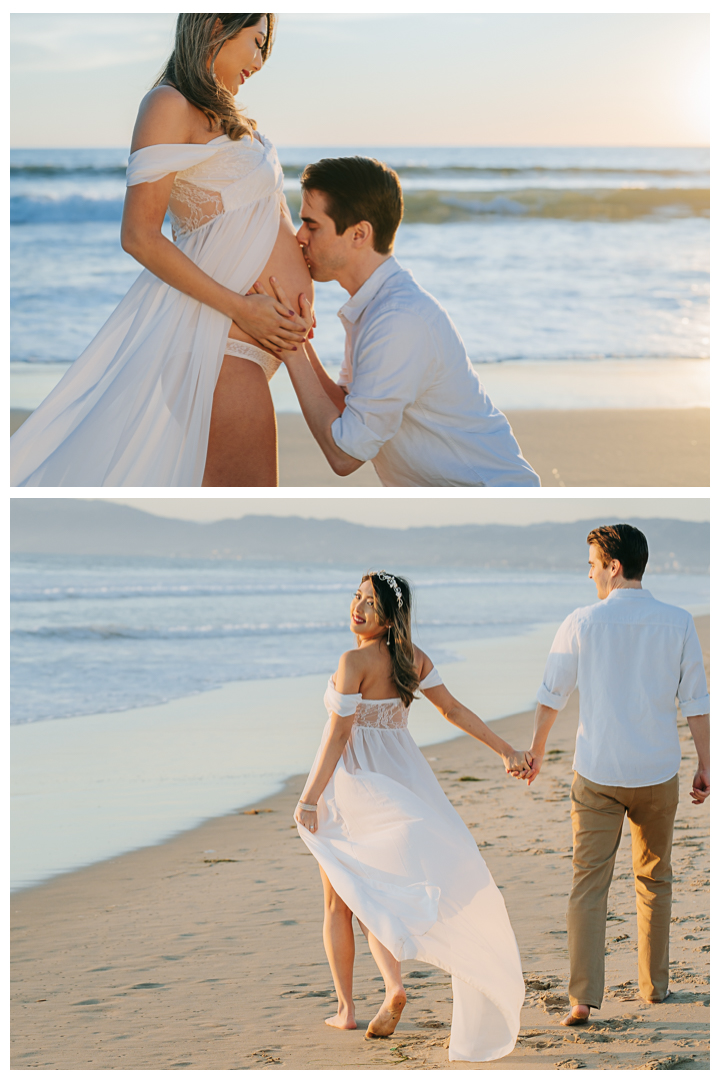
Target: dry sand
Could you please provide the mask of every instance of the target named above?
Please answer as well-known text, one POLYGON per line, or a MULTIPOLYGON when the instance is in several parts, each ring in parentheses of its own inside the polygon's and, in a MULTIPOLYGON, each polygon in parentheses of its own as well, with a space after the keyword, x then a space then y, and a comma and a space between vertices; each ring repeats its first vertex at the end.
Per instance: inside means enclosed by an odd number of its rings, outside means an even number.
MULTIPOLYGON (((159 846, 141 849, 12 896, 13 957, 13 1068, 70 1069, 573 1069, 709 1069, 709 807, 693 807, 687 795, 696 760, 687 725, 681 720, 681 797, 674 844, 675 894, 671 946, 671 998, 663 1005, 648 1005, 636 996, 636 933, 628 835, 623 836, 610 898, 607 943, 607 997, 587 1028, 564 1029, 557 1024, 567 1006, 564 912, 571 876, 569 792, 578 700, 575 695, 555 726, 543 773, 530 788, 505 776, 495 756, 465 736, 424 750, 440 781, 469 826, 504 895, 520 946, 528 991, 517 1048, 505 1060, 486 1064, 448 1063, 446 1046, 451 1014, 451 980, 443 973, 420 963, 405 963, 409 1003, 395 1036, 384 1042, 365 1042, 362 1033, 332 1031, 321 1021, 334 1010, 334 993, 321 942, 322 901, 317 865, 298 837, 290 816, 305 777, 292 778, 282 793, 252 808, 210 821, 159 846)), ((361 1028, 376 1011, 383 990, 359 930, 355 988, 361 1028)), ((497 729, 517 747, 528 743, 532 717, 526 713, 498 722, 497 729)), ((696 620, 707 659, 709 619, 696 620)))
MULTIPOLYGON (((539 474, 544 487, 609 486, 685 487, 709 485, 709 409, 532 410, 511 412, 508 416, 525 456, 539 474)), ((278 419, 280 473, 280 487, 379 487, 379 482, 371 463, 366 464, 349 477, 338 477, 332 471, 299 414, 279 414, 278 419)), ((11 415, 11 430, 15 430, 28 414, 15 410, 11 415)))

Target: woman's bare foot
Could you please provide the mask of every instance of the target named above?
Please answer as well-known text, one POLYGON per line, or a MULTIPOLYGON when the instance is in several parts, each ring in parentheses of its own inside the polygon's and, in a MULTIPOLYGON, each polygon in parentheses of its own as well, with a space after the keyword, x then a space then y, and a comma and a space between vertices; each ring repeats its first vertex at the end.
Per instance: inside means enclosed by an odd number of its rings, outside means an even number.
POLYGON ((389 1037, 394 1032, 407 1000, 405 991, 401 988, 386 997, 380 1009, 368 1026, 365 1037, 369 1039, 389 1037))
POLYGON ((344 1030, 355 1030, 357 1026, 354 1015, 354 1011, 349 1009, 342 1009, 338 1008, 338 1012, 334 1015, 325 1019, 325 1023, 329 1026, 344 1030))
POLYGON ((571 1011, 562 1019, 561 1024, 564 1026, 570 1026, 581 1025, 587 1023, 590 1015, 590 1006, 579 1004, 572 1007, 571 1011))

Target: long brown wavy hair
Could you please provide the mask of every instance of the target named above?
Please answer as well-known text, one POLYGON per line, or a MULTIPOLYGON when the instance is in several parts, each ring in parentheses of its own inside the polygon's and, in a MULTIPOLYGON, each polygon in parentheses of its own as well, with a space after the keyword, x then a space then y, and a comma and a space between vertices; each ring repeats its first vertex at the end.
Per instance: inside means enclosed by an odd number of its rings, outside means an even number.
MULTIPOLYGON (((213 130, 219 130, 233 140, 238 140, 256 130, 256 122, 240 112, 231 93, 214 80, 214 62, 222 46, 244 29, 258 24, 264 14, 196 14, 179 14, 177 22, 175 46, 165 68, 156 81, 154 87, 167 83, 173 86, 192 104, 205 114, 213 130)), ((271 53, 276 22, 275 14, 267 14, 268 32, 261 52, 264 63, 271 53)))
POLYGON ((380 577, 378 572, 370 572, 362 577, 363 582, 369 580, 372 586, 375 600, 375 608, 379 621, 388 628, 388 646, 392 662, 392 676, 403 704, 407 707, 413 701, 420 682, 416 669, 414 651, 411 636, 411 618, 412 594, 408 581, 397 575, 391 575, 399 587, 403 603, 399 605, 398 598, 392 586, 380 577))

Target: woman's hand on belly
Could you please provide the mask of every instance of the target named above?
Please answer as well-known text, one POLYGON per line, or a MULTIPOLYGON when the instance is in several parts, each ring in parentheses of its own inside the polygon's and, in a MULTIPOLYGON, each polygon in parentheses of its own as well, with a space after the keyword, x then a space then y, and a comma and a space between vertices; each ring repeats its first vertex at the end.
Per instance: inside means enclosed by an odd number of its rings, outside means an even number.
MULTIPOLYGON (((302 328, 306 339, 312 336, 313 329, 316 324, 313 310, 310 302, 304 294, 300 294, 298 300, 299 314, 295 314, 295 319, 302 328)), ((281 285, 275 277, 271 277, 268 282, 272 292, 279 303, 289 309, 290 303, 281 285)), ((253 293, 262 296, 267 294, 262 282, 258 281, 253 288, 253 293)), ((280 350, 279 359, 283 359, 280 350)))
POLYGON ((255 343, 268 351, 275 352, 285 349, 295 349, 307 338, 304 327, 293 310, 278 301, 274 296, 253 294, 236 298, 243 303, 238 315, 237 313, 231 327, 230 336, 255 343))

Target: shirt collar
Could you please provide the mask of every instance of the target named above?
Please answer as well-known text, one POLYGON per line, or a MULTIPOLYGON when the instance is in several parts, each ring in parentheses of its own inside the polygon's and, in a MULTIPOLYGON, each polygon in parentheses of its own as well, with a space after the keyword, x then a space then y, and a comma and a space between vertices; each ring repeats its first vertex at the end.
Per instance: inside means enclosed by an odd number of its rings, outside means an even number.
POLYGON ((606 601, 616 598, 624 598, 631 597, 652 599, 652 596, 648 590, 643 587, 639 589, 629 589, 623 588, 619 589, 615 589, 606 597, 606 601))
POLYGON ((402 268, 393 255, 382 263, 381 263, 360 288, 341 308, 338 313, 340 318, 351 323, 355 323, 389 278, 402 269, 402 268))

